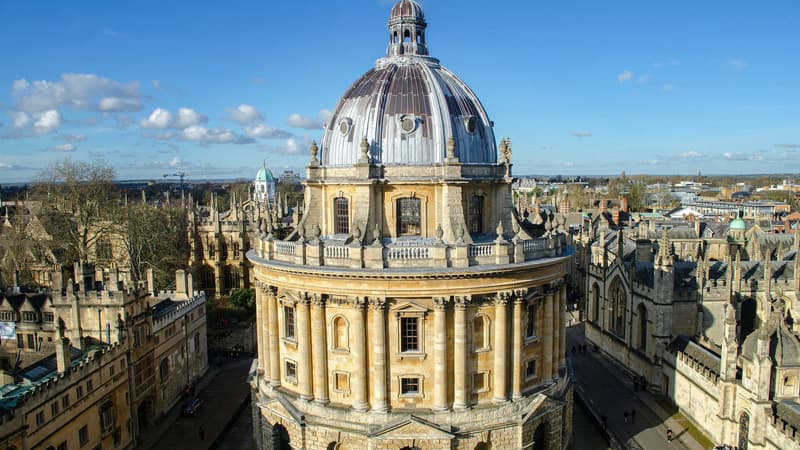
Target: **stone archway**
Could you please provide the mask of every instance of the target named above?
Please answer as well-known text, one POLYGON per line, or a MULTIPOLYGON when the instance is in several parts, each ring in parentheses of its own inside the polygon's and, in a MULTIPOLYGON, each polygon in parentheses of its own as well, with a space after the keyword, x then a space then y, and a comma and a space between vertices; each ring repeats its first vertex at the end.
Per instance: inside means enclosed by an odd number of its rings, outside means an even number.
POLYGON ((474 450, 490 450, 493 448, 492 447, 491 443, 483 442, 481 442, 477 444, 474 450))
POLYGON ((546 435, 546 424, 542 423, 535 429, 533 437, 533 445, 532 450, 546 450, 546 443, 545 439, 546 435))
POLYGON ((275 424, 273 427, 273 450, 292 450, 290 443, 290 437, 287 429, 283 425, 279 424, 275 424))

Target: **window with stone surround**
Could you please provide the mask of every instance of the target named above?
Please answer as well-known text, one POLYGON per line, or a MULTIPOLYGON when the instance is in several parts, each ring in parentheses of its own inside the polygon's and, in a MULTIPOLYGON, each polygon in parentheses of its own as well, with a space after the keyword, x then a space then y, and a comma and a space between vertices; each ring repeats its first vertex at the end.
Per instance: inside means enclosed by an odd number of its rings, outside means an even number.
POLYGON ((470 233, 483 233, 483 219, 484 197, 480 195, 474 195, 469 198, 468 215, 468 225, 470 233))
POLYGON ((293 384, 297 384, 297 362, 287 359, 286 358, 284 366, 284 378, 289 382, 293 384))
POLYGON ((295 325, 295 308, 292 306, 284 305, 284 338, 292 340, 296 340, 295 325))
POLYGON ((401 359, 404 358, 414 358, 425 359, 425 321, 428 309, 410 302, 393 309, 392 312, 395 319, 397 338, 396 356, 401 359))
POLYGON ((534 338, 537 336, 536 321, 536 317, 537 309, 535 303, 529 303, 526 307, 526 338, 534 338))
POLYGON ((490 349, 489 339, 490 333, 490 320, 483 314, 477 314, 473 320, 473 351, 478 352, 489 351, 490 349))
POLYGON ((113 402, 110 400, 106 400, 101 406, 100 410, 100 414, 101 430, 104 435, 107 433, 111 432, 114 426, 114 419, 113 402))
POLYGON ((400 317, 401 337, 401 352, 420 352, 419 337, 419 319, 415 317, 400 317))
POLYGON ((403 236, 419 236, 421 233, 421 202, 419 198, 410 197, 408 198, 402 198, 397 201, 397 225, 398 235, 403 236))
POLYGON ((334 233, 339 234, 347 234, 350 232, 349 225, 350 222, 349 217, 349 203, 347 198, 343 197, 338 197, 334 199, 334 233))
POLYGON ((422 397, 422 382, 421 377, 417 376, 401 376, 400 379, 400 393, 401 397, 422 397))
POLYGON ((349 383, 349 373, 340 371, 334 371, 334 391, 341 393, 349 394, 350 390, 349 383))
POLYGON ((537 362, 534 358, 526 362, 525 367, 525 380, 529 380, 533 379, 537 377, 537 362))

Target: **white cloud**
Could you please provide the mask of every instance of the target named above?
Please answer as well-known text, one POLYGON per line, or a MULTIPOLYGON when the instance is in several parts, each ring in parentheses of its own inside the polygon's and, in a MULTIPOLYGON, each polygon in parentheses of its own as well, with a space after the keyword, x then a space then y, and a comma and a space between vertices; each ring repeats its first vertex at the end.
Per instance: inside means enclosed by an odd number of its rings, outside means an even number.
MULTIPOLYGON (((14 80, 11 93, 19 110, 31 113, 52 110, 61 106, 81 110, 102 110, 103 103, 101 99, 108 98, 125 99, 126 108, 131 108, 133 104, 140 102, 139 83, 135 81, 124 83, 93 74, 65 73, 57 81, 43 80, 29 81, 25 79, 14 80)), ((105 107, 112 106, 112 105, 107 100, 105 107)), ((117 102, 115 106, 119 106, 123 103, 117 102)))
POLYGON ((154 79, 155 80, 151 80, 151 84, 154 89, 159 90, 161 89, 161 86, 159 81, 154 79))
POLYGON ((728 64, 732 65, 736 70, 740 72, 745 69, 748 65, 747 61, 744 60, 740 58, 729 59, 728 64))
POLYGON ((623 83, 632 79, 634 75, 632 71, 625 70, 617 75, 617 79, 619 83, 623 83))
POLYGON ((143 128, 148 128, 163 129, 169 127, 171 123, 172 119, 172 114, 168 110, 160 108, 156 108, 148 117, 147 119, 142 119, 140 122, 140 126, 143 128))
POLYGON ((278 139, 291 137, 291 134, 283 130, 275 128, 265 124, 258 124, 251 126, 247 126, 243 128, 246 135, 253 138, 278 139))
POLYGON ((35 134, 45 134, 50 133, 58 129, 61 124, 61 114, 56 110, 49 110, 37 115, 37 119, 33 126, 33 130, 35 134))
POLYGON ((148 138, 160 140, 169 140, 173 138, 175 136, 173 132, 169 131, 165 131, 167 132, 149 133, 143 133, 143 137, 148 138))
POLYGON ((85 141, 87 138, 87 136, 82 134, 70 134, 62 136, 61 135, 61 139, 67 142, 70 142, 75 143, 85 141))
POLYGON ((764 160, 764 153, 762 150, 758 150, 752 153, 742 152, 724 152, 722 155, 725 160, 736 161, 759 161, 764 160))
POLYGON ((580 138, 591 137, 593 132, 584 130, 585 131, 576 131, 570 132, 570 135, 580 138))
POLYGON ((228 129, 224 128, 207 128, 197 125, 193 125, 183 130, 182 135, 183 139, 195 142, 206 143, 223 143, 246 144, 255 142, 252 138, 240 136, 228 129))
POLYGON ((17 129, 23 128, 27 126, 30 122, 30 116, 26 112, 22 111, 8 111, 7 113, 12 120, 11 127, 17 129))
POLYGON ((332 112, 328 110, 322 110, 318 113, 316 118, 314 118, 296 113, 290 114, 287 120, 287 124, 292 127, 297 128, 311 129, 315 130, 323 128, 332 115, 332 112))
POLYGON ((58 145, 53 147, 52 150, 60 152, 72 152, 76 150, 78 148, 73 144, 69 143, 65 143, 65 144, 58 145))
POLYGON ((207 122, 207 118, 194 110, 189 108, 182 107, 178 109, 174 122, 172 126, 179 129, 185 129, 185 128, 207 122))
POLYGON ((703 153, 695 151, 696 150, 690 150, 683 152, 679 155, 681 159, 687 160, 691 160, 702 159, 706 157, 703 153))
POLYGON ((116 97, 103 97, 98 104, 98 109, 103 112, 133 112, 138 111, 142 108, 141 102, 137 99, 132 99, 116 97))
POLYGON ((226 108, 230 119, 231 119, 243 126, 256 124, 264 120, 264 118, 260 111, 255 106, 244 104, 240 104, 239 106, 226 108))
POLYGON ((312 141, 308 136, 304 136, 301 141, 294 137, 287 139, 283 144, 277 145, 260 145, 259 149, 267 152, 285 155, 295 155, 304 153, 312 141))

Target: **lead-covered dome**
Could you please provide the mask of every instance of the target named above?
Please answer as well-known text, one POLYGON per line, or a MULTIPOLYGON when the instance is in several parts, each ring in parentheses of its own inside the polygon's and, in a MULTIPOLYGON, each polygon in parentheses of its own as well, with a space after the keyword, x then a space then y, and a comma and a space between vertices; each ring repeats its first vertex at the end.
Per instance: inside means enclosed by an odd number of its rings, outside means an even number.
POLYGON ((453 137, 456 144, 455 156, 461 163, 470 164, 496 163, 497 157, 491 122, 478 98, 464 82, 428 55, 425 34, 426 25, 421 6, 413 0, 402 0, 393 7, 389 21, 389 44, 386 58, 379 59, 374 67, 356 81, 339 101, 325 129, 323 140, 321 164, 331 166, 354 165, 361 158, 360 143, 364 137, 369 143, 369 156, 372 164, 395 165, 424 165, 444 162, 448 138, 453 137))

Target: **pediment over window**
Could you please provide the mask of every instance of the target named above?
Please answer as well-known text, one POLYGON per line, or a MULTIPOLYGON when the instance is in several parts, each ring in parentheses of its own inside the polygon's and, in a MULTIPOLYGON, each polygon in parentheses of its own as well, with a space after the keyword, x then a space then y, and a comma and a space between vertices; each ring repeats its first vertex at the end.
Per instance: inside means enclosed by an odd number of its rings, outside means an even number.
POLYGON ((400 315, 421 315, 423 316, 431 310, 427 308, 415 303, 411 302, 406 302, 398 305, 391 309, 391 312, 400 315))
POLYGON ((452 439, 456 436, 451 433, 445 428, 436 426, 432 423, 419 418, 412 415, 407 418, 400 421, 387 424, 376 432, 372 433, 370 437, 384 440, 407 439, 423 440, 420 436, 424 436, 424 440, 447 440, 452 439))

